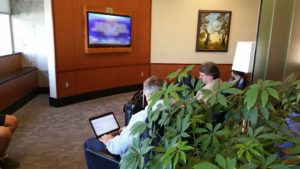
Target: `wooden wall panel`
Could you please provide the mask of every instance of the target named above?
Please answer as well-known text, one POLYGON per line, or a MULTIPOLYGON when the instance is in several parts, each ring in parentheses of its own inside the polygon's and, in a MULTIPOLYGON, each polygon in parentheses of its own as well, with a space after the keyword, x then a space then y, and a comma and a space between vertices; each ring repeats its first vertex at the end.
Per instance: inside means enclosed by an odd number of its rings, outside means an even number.
POLYGON ((120 67, 120 76, 119 82, 120 86, 131 85, 137 84, 141 84, 143 83, 145 79, 149 77, 149 65, 141 65, 139 66, 134 66, 120 67))
POLYGON ((0 85, 0 93, 1 91, 0 98, 0 110, 1 110, 13 103, 19 99, 18 96, 18 91, 14 89, 18 88, 17 87, 17 85, 16 81, 10 81, 9 83, 5 83, 0 85))
POLYGON ((75 62, 75 49, 74 40, 73 36, 67 35, 65 36, 60 36, 62 37, 57 36, 56 39, 56 56, 65 56, 63 57, 56 57, 56 65, 57 71, 74 70, 76 69, 75 62))
POLYGON ((142 83, 145 77, 149 76, 150 52, 150 35, 151 13, 151 0, 109 0, 105 1, 93 0, 85 1, 87 0, 52 0, 53 9, 55 49, 56 59, 57 87, 58 98, 100 90, 117 87, 128 86, 133 84, 142 83), (99 53, 93 54, 85 54, 84 49, 84 16, 83 9, 86 6, 105 11, 106 7, 113 8, 113 12, 126 12, 132 14, 132 52, 99 53), (72 84, 68 87, 64 86, 66 81, 72 84), (144 73, 143 77, 140 76, 140 72, 144 73))
MULTIPOLYGON (((151 75, 156 75, 162 78, 164 78, 170 73, 175 71, 179 68, 185 69, 183 68, 191 64, 166 64, 162 63, 160 64, 151 64, 151 75)), ((219 70, 220 68, 221 79, 224 81, 230 80, 229 79, 231 75, 231 70, 232 64, 218 64, 219 70)), ((192 75, 196 77, 200 76, 199 75, 199 68, 200 64, 196 65, 195 65, 192 71, 192 75)))
POLYGON ((38 84, 37 75, 37 71, 33 71, 29 73, 28 73, 17 78, 9 81, 0 85, 0 110, 3 109, 19 100, 20 99, 33 91, 37 88, 38 84))
POLYGON ((151 18, 151 8, 147 7, 150 6, 151 6, 151 1, 143 1, 143 3, 139 3, 137 9, 139 13, 140 14, 136 16, 136 21, 138 26, 139 25, 138 29, 136 31, 135 30, 137 39, 135 40, 137 43, 138 44, 142 44, 142 47, 138 48, 136 48, 136 62, 141 63, 150 63, 150 59, 151 33, 151 22, 144 22, 145 18, 151 18), (143 38, 138 38, 140 37, 145 37, 143 38))
POLYGON ((4 74, 6 74, 15 70, 17 70, 21 68, 21 54, 12 54, 14 55, 9 55, 1 57, 0 58, 0 76, 4 74))
POLYGON ((38 84, 38 80, 37 71, 33 71, 33 72, 27 74, 20 77, 16 79, 16 82, 18 85, 17 91, 19 96, 17 97, 21 98, 26 95, 28 94, 37 88, 38 84))
POLYGON ((74 34, 74 15, 73 11, 74 7, 74 0, 52 0, 53 19, 54 25, 54 30, 55 36, 69 36, 74 34))
POLYGON ((66 72, 62 73, 58 73, 57 76, 57 82, 58 98, 67 96, 71 96, 76 94, 76 73, 74 72, 66 72))
POLYGON ((89 70, 79 71, 77 74, 78 92, 80 93, 84 93, 94 91, 111 88, 117 87, 118 85, 118 71, 116 68, 110 67, 112 68, 93 69, 89 70))

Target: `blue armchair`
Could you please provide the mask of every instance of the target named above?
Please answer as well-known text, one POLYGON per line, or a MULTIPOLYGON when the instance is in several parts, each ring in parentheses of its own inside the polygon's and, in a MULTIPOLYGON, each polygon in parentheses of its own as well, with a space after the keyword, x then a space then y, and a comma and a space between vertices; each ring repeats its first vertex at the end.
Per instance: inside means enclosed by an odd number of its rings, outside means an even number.
POLYGON ((104 152, 100 152, 92 149, 87 149, 88 156, 91 161, 90 165, 92 165, 93 166, 88 166, 94 169, 119 169, 120 158, 119 156, 115 156, 104 152))

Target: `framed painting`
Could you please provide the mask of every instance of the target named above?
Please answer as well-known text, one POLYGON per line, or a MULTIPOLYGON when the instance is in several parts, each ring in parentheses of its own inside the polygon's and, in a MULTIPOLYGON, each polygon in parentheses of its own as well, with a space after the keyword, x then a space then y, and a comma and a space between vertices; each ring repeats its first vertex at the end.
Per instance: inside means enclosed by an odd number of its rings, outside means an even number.
POLYGON ((198 15, 197 35, 196 38, 196 51, 215 52, 227 52, 228 48, 229 37, 230 27, 231 15, 231 11, 226 11, 204 10, 199 10, 198 15))

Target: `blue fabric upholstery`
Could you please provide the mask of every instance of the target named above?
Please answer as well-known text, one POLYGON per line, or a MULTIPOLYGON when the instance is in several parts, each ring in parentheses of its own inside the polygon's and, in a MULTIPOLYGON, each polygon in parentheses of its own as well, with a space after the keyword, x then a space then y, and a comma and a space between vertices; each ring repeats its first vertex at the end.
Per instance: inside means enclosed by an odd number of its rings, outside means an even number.
POLYGON ((108 152, 104 144, 96 139, 97 138, 91 138, 87 140, 86 141, 83 147, 87 164, 88 169, 119 169, 120 156, 113 155, 108 152))

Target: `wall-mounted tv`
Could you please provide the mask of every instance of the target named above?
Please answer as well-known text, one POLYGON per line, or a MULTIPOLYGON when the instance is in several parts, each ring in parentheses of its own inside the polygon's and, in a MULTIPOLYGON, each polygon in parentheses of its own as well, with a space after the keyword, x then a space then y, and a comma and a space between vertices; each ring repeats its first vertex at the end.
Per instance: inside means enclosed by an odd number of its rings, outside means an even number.
POLYGON ((86 25, 85 32, 85 52, 88 53, 114 52, 126 52, 131 51, 132 35, 131 36, 132 19, 130 15, 120 14, 112 14, 96 11, 86 10, 85 15, 85 21, 86 25))

